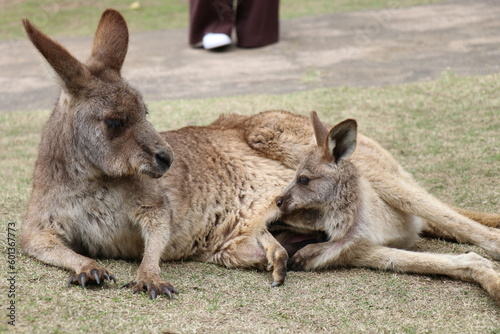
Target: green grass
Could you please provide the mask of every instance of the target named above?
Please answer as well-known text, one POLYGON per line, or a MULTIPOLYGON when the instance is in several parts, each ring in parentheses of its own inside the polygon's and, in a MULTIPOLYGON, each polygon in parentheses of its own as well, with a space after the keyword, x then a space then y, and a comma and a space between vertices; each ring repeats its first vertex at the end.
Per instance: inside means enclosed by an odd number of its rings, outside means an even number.
MULTIPOLYGON (((65 287, 68 272, 38 262, 19 252, 17 256, 16 299, 17 327, 7 326, 4 309, 0 329, 24 333, 310 333, 500 333, 500 309, 482 289, 475 285, 439 277, 400 274, 360 269, 344 269, 312 273, 290 273, 283 288, 269 289, 269 273, 249 270, 231 270, 208 264, 189 262, 162 263, 162 276, 174 284, 181 294, 172 301, 161 298, 153 302, 110 284, 97 288, 65 287)), ((325 121, 332 123, 351 117, 358 119, 361 131, 382 143, 423 186, 443 201, 476 210, 499 212, 500 144, 500 75, 463 77, 444 72, 440 79, 429 82, 368 89, 343 87, 279 95, 255 95, 208 99, 174 100, 150 103, 150 119, 158 130, 174 129, 182 126, 207 124, 221 113, 236 112, 249 115, 267 109, 283 109, 303 114, 316 109, 325 121)), ((96 18, 104 8, 115 7, 123 12, 133 31, 187 27, 187 0, 141 1, 141 9, 134 11, 127 8, 130 2, 110 1, 48 1, 13 1, 0 4, 0 39, 22 38, 19 22, 20 17, 30 17, 51 36, 91 35, 97 23, 96 18)), ((29 197, 34 163, 41 131, 50 110, 0 113, 0 227, 3 231, 0 246, 5 248, 7 223, 14 222, 19 233, 25 208, 29 197)), ((282 0, 281 13, 283 18, 346 11, 389 7, 395 0, 336 1, 326 0, 282 0)), ((461 253, 473 250, 484 255, 477 247, 446 242, 422 240, 415 248, 420 251, 461 253)), ((102 265, 116 274, 119 284, 129 282, 135 275, 139 263, 115 260, 101 260, 102 265)), ((300 78, 305 83, 321 80, 321 73, 311 70, 300 78)), ((395 2, 407 6, 437 1, 406 0, 395 2)), ((7 297, 5 290, 1 293, 2 307, 7 304, 7 297)))
MULTIPOLYGON (((66 0, 46 0, 42 1, 30 0, 19 0, 17 1, 7 1, 0 3, 0 39, 14 40, 23 38, 24 34, 19 21, 23 18, 28 18, 50 36, 90 36, 94 33, 100 13, 107 8, 114 8, 122 12, 128 22, 131 31, 141 31, 180 28, 185 28, 188 24, 188 0, 146 0, 140 1, 141 7, 135 10, 130 8, 130 4, 135 1, 105 0, 70 1, 66 0)), ((297 17, 349 11, 385 8, 395 8, 434 3, 440 0, 406 0, 402 1, 386 0, 311 0, 307 1, 299 0, 281 0, 280 13, 281 18, 286 19, 297 17)))
MULTIPOLYGON (((231 270, 209 264, 184 262, 162 264, 162 275, 179 289, 180 294, 172 301, 161 298, 155 301, 148 301, 144 295, 134 295, 111 284, 99 288, 85 289, 65 286, 67 271, 45 265, 22 254, 17 254, 17 331, 33 333, 172 333, 462 333, 495 333, 500 331, 500 309, 484 291, 476 285, 444 278, 400 274, 360 269, 344 269, 311 273, 290 273, 284 287, 269 289, 270 277, 268 273, 249 270, 231 270)), ((334 88, 279 95, 261 95, 189 100, 173 100, 151 103, 150 119, 158 130, 168 130, 191 124, 206 124, 222 113, 235 112, 249 114, 268 109, 283 109, 303 114, 316 109, 324 120, 333 123, 348 117, 357 118, 361 132, 381 142, 424 187, 446 202, 478 210, 499 212, 500 144, 500 96, 500 75, 464 77, 445 72, 436 81, 377 88, 334 88)), ((5 232, 7 222, 15 222, 18 233, 29 194, 33 167, 42 126, 50 111, 0 113, 0 227, 5 232)), ((445 242, 423 240, 415 248, 421 251, 460 253, 472 250, 484 254, 476 247, 445 242)), ((134 278, 138 263, 114 260, 100 260, 103 265, 117 275, 119 285, 134 278)), ((0 329, 8 327, 3 316, 0 329)), ((6 238, 2 237, 0 245, 4 245, 6 238)))

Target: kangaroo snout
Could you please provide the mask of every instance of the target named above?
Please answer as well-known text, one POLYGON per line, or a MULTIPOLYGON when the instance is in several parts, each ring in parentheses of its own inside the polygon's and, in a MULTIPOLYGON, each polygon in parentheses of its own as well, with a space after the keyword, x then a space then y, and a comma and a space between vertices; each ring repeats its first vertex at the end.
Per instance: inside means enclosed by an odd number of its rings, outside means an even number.
POLYGON ((157 173, 157 177, 160 177, 169 170, 173 162, 174 158, 172 149, 167 145, 164 147, 159 148, 161 149, 157 149, 156 153, 154 155, 154 160, 156 165, 157 173))
POLYGON ((158 164, 159 169, 162 174, 166 172, 170 167, 173 161, 172 156, 170 155, 166 152, 160 152, 155 154, 155 159, 157 166, 158 164))
POLYGON ((277 206, 281 212, 286 214, 291 212, 294 209, 291 207, 290 198, 287 196, 280 196, 276 198, 276 202, 275 202, 277 206))

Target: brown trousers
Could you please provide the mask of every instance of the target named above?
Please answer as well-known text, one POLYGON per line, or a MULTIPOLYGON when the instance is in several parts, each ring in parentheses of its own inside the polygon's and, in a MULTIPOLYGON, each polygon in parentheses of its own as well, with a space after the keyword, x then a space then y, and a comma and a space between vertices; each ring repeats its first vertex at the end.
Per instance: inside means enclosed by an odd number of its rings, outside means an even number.
POLYGON ((232 28, 235 27, 237 36, 237 45, 241 47, 259 47, 278 42, 279 36, 279 0, 236 0, 236 15, 233 4, 234 0, 190 0, 190 19, 189 42, 192 45, 200 43, 204 35, 208 33, 221 33, 231 36, 232 28))

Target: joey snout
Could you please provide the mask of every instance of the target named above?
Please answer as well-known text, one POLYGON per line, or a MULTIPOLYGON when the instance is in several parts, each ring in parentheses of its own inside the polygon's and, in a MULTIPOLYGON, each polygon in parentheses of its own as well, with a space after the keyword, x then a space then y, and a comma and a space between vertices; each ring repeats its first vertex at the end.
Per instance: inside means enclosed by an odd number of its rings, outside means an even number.
POLYGON ((287 196, 280 196, 276 198, 276 204, 279 209, 282 213, 290 213, 292 210, 290 198, 287 196))

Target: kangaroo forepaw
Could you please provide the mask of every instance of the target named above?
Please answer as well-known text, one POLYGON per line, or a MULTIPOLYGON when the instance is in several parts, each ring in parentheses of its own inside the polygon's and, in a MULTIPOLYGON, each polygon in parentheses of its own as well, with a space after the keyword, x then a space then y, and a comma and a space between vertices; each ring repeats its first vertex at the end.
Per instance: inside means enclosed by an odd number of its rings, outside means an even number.
POLYGON ((99 268, 92 267, 81 271, 83 272, 73 274, 69 276, 67 281, 68 287, 72 284, 81 285, 84 289, 88 285, 99 285, 105 281, 113 281, 116 285, 116 280, 114 275, 109 273, 108 271, 104 269, 99 267, 99 268))
POLYGON ((295 257, 290 258, 287 263, 287 268, 292 271, 303 271, 305 266, 304 260, 300 258, 293 256, 295 257))
POLYGON ((286 263, 285 261, 282 265, 278 266, 275 267, 273 273, 273 282, 271 285, 271 287, 276 287, 280 286, 284 284, 287 272, 286 271, 286 263))
POLYGON ((283 285, 285 283, 282 281, 273 281, 273 284, 272 282, 271 287, 278 287, 283 285))
POLYGON ((294 271, 309 271, 314 269, 313 261, 315 260, 315 252, 311 252, 315 248, 307 246, 314 246, 312 245, 308 245, 294 254, 294 256, 289 259, 287 263, 287 269, 294 271))
POLYGON ((159 295, 166 295, 169 299, 173 299, 173 295, 179 292, 169 283, 158 279, 156 280, 145 280, 133 281, 123 285, 121 288, 133 288, 132 293, 135 294, 141 292, 147 292, 148 297, 152 300, 156 299, 159 295))
POLYGON ((294 271, 311 271, 323 267, 320 261, 329 246, 329 243, 318 243, 314 244, 309 244, 299 250, 288 260, 287 265, 287 269, 294 271))

